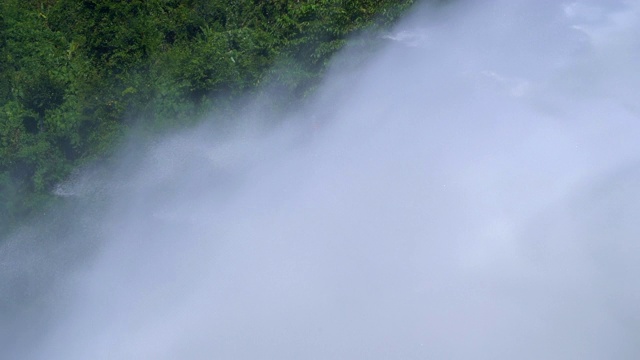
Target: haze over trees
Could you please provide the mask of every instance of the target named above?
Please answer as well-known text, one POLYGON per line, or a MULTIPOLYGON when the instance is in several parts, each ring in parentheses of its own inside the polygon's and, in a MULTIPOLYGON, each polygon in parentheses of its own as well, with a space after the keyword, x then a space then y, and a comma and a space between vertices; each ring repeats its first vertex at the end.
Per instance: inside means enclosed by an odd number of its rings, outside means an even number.
POLYGON ((331 56, 344 45, 347 37, 366 29, 375 32, 389 26, 415 0, 305 0, 301 1, 145 0, 4 0, 0 6, 0 232, 53 201, 52 189, 77 166, 108 157, 117 144, 133 127, 150 134, 191 124, 213 111, 231 111, 229 103, 240 96, 256 94, 267 84, 283 93, 282 103, 273 104, 273 111, 285 110, 288 104, 301 100, 313 88, 331 56))

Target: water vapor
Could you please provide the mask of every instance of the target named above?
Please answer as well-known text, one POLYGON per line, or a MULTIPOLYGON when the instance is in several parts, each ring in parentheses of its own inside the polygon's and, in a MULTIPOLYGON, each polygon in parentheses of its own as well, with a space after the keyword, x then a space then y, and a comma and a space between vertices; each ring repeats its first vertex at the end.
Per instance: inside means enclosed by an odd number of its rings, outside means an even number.
MULTIPOLYGON (((114 169, 83 171, 56 190, 69 204, 39 226, 21 230, 0 244, 0 356, 10 359, 640 359, 640 101, 640 36, 640 6, 634 1, 503 1, 455 1, 445 6, 418 6, 398 27, 381 38, 382 48, 356 72, 332 68, 314 98, 275 128, 262 126, 259 114, 249 108, 237 121, 243 125, 221 137, 212 123, 165 138, 136 155, 127 155, 114 169)), ((337 57, 353 57, 348 48, 337 57)))

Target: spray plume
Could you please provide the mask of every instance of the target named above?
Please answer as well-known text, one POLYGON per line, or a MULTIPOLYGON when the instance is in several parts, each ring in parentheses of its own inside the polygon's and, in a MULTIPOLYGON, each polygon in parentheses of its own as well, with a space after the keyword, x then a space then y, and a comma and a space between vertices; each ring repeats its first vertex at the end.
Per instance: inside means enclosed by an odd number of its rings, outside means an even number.
POLYGON ((640 229, 639 104, 640 7, 632 1, 506 1, 458 2, 440 8, 420 7, 382 40, 386 45, 357 72, 331 71, 313 101, 275 129, 262 131, 257 113, 247 110, 239 128, 217 137, 211 124, 165 138, 135 156, 127 155, 109 177, 88 170, 58 188, 58 194, 75 199, 44 223, 12 234, 0 247, 0 341, 2 358, 27 359, 632 359, 640 357, 640 229))

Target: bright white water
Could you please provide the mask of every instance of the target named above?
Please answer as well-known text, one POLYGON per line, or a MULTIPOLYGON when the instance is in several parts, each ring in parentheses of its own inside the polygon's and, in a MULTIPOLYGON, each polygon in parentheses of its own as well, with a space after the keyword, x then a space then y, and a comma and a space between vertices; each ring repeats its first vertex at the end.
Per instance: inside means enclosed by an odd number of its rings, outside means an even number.
POLYGON ((640 5, 633 1, 463 1, 439 11, 419 9, 383 39, 385 47, 357 72, 329 74, 315 101, 274 130, 261 131, 260 118, 250 107, 239 121, 243 126, 220 137, 210 124, 169 138, 143 150, 132 145, 116 170, 88 170, 57 190, 69 199, 68 205, 0 243, 0 357, 10 359, 640 359, 640 5))

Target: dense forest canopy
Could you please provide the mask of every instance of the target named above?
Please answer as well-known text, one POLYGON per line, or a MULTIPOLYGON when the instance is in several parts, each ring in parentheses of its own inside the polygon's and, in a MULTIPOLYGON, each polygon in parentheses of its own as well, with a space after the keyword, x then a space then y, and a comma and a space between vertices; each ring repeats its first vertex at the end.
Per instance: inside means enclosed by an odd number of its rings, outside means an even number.
POLYGON ((281 107, 299 100, 314 86, 332 54, 342 47, 348 36, 366 29, 376 31, 389 26, 415 0, 236 0, 4 0, 0 6, 0 233, 31 213, 53 201, 52 188, 79 165, 108 157, 116 142, 134 126, 153 133, 192 123, 204 115, 222 108, 239 96, 258 92, 265 83, 278 87, 286 95, 281 107), (271 70, 278 64, 287 70, 286 76, 271 70))

